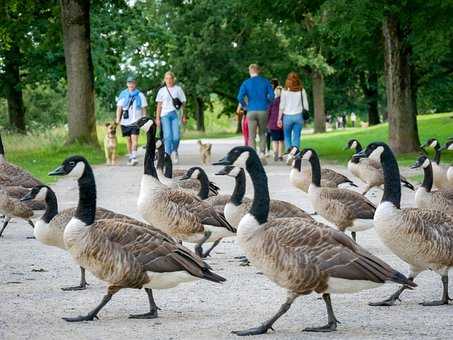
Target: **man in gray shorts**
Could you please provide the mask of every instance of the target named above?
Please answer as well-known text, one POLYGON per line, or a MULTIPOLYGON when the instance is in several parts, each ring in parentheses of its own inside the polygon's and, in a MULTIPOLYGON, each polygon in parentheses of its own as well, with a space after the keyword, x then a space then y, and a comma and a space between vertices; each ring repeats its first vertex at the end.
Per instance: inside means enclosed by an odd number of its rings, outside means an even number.
POLYGON ((271 83, 265 78, 260 75, 260 67, 256 64, 251 64, 249 67, 250 78, 244 81, 239 89, 239 93, 237 98, 242 107, 247 110, 247 114, 249 130, 249 145, 256 149, 256 132, 258 131, 260 142, 259 150, 261 160, 264 161, 266 146, 266 135, 267 127, 268 107, 274 98, 274 92, 271 83))

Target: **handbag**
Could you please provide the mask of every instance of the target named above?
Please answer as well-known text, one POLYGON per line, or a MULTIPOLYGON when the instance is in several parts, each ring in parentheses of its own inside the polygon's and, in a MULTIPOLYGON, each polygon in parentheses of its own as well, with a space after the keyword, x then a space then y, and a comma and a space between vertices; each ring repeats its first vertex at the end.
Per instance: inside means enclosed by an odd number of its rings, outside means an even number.
POLYGON ((306 121, 310 119, 310 116, 309 111, 305 110, 303 103, 303 93, 301 89, 301 98, 302 114, 303 120, 306 121))
POLYGON ((172 96, 167 86, 165 85, 166 88, 169 95, 172 100, 173 105, 177 111, 178 110, 182 107, 183 104, 182 101, 178 98, 177 97, 175 98, 172 96))

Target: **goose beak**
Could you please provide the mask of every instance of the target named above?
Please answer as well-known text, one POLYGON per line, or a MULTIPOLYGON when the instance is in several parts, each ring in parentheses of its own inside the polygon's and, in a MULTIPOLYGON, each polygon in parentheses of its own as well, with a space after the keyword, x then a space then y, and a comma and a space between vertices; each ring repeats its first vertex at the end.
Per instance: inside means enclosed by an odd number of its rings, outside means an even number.
POLYGON ((422 165, 418 159, 414 164, 410 166, 410 169, 416 169, 422 166, 422 165))
POLYGON ((185 174, 178 180, 183 181, 189 179, 191 179, 189 178, 191 177, 186 174, 185 174))
POLYGON ((216 162, 211 163, 214 165, 232 165, 232 162, 228 160, 228 157, 227 156, 222 159, 216 162))
POLYGON ((31 200, 34 198, 31 196, 31 192, 29 192, 19 200, 22 202, 31 200))
POLYGON ((224 168, 220 170, 216 173, 214 174, 217 175, 226 175, 228 174, 227 167, 224 167, 224 168))
POLYGON ((428 146, 428 145, 429 144, 425 143, 421 145, 420 146, 421 150, 422 149, 428 146))
POLYGON ((54 170, 48 173, 48 176, 61 176, 66 175, 66 173, 64 169, 64 166, 62 165, 60 166, 54 170))
POLYGON ((353 160, 357 160, 361 158, 366 158, 368 157, 365 151, 366 150, 363 150, 353 155, 352 158, 353 160))

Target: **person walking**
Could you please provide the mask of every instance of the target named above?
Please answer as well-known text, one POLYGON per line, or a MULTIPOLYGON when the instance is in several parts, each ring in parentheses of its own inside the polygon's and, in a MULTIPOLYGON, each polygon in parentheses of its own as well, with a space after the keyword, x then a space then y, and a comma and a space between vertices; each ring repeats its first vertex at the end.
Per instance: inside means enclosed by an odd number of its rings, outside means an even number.
POLYGON ((274 93, 270 82, 265 78, 260 75, 260 67, 256 64, 251 64, 249 67, 250 78, 244 81, 240 87, 237 99, 243 109, 247 110, 247 116, 249 131, 249 145, 256 149, 256 135, 258 131, 260 141, 259 148, 260 157, 263 162, 265 162, 266 139, 267 119, 267 112, 269 104, 274 100, 274 93))
POLYGON ((247 146, 249 145, 249 133, 247 115, 247 111, 242 108, 240 104, 237 105, 236 112, 237 116, 240 121, 241 125, 241 129, 244 141, 244 145, 247 146))
POLYGON ((275 91, 274 89, 275 98, 269 108, 268 113, 268 132, 271 138, 272 142, 272 147, 274 155, 274 161, 283 161, 283 144, 284 139, 283 132, 282 128, 278 126, 280 99, 282 88, 277 82, 275 85, 275 91))
POLYGON ((164 79, 165 85, 159 89, 156 98, 157 105, 156 110, 156 124, 163 132, 163 139, 165 152, 172 156, 173 161, 176 165, 179 161, 178 149, 180 138, 180 124, 186 124, 187 118, 184 112, 179 118, 178 111, 182 112, 186 102, 186 97, 181 87, 175 84, 176 78, 173 72, 169 71, 165 73, 164 79))
POLYGON ((140 118, 147 114, 147 101, 145 95, 137 89, 137 83, 134 76, 129 76, 127 79, 127 88, 122 91, 119 96, 117 102, 116 119, 116 123, 121 126, 122 136, 127 138, 128 162, 127 164, 134 166, 138 164, 136 155, 138 143, 138 138, 140 130, 136 123, 140 118))
POLYGON ((355 113, 356 112, 351 112, 350 117, 352 127, 355 127, 355 125, 357 117, 355 113))
POLYGON ((294 72, 290 72, 287 77, 285 84, 285 88, 282 92, 280 100, 278 126, 283 128, 285 147, 288 149, 295 146, 295 147, 300 148, 301 133, 303 125, 303 110, 308 111, 309 109, 307 95, 298 74, 294 72))

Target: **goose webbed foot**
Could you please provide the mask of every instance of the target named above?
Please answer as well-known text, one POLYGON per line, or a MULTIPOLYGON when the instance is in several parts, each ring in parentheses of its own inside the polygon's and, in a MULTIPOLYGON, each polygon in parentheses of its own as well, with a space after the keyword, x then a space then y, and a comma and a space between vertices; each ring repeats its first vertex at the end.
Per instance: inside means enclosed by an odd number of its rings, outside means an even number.
POLYGON ((308 332, 329 332, 336 331, 337 327, 337 322, 331 322, 324 326, 318 327, 308 327, 303 330, 303 331, 308 332))
POLYGON ((81 274, 81 278, 80 283, 78 286, 66 287, 61 288, 61 290, 66 291, 72 291, 85 290, 89 284, 87 282, 85 276, 85 269, 82 267, 80 267, 81 274))
POLYGON ((400 297, 401 293, 407 288, 404 286, 403 286, 397 290, 397 291, 388 298, 382 301, 376 302, 371 302, 367 304, 370 306, 392 306, 394 305, 396 301, 401 301, 399 297, 400 297))
POLYGON ((448 299, 444 300, 445 299, 432 301, 424 302, 420 303, 420 305, 425 306, 437 306, 448 305, 451 300, 449 297, 448 299))
POLYGON ((240 336, 245 336, 258 335, 267 333, 268 329, 275 330, 269 325, 264 324, 257 327, 244 330, 234 331, 230 332, 233 334, 240 336))
POLYGON ((92 321, 96 318, 97 319, 99 319, 97 315, 102 308, 110 301, 113 295, 113 293, 107 293, 103 298, 99 305, 94 308, 91 312, 84 316, 72 317, 63 317, 62 319, 68 322, 77 322, 88 321, 92 321))
POLYGON ((148 313, 140 314, 133 314, 129 315, 130 320, 131 319, 154 319, 158 317, 158 310, 160 310, 160 309, 156 304, 153 296, 152 289, 146 288, 145 287, 145 291, 147 294, 148 298, 150 307, 150 311, 148 313))
POLYGON ((323 294, 322 297, 326 305, 326 307, 328 315, 328 321, 327 325, 319 327, 309 327, 304 329, 303 331, 308 332, 329 332, 336 331, 337 327, 337 324, 341 323, 335 317, 331 303, 330 295, 328 294, 323 294))

